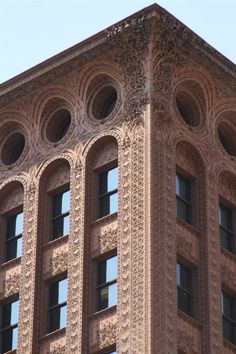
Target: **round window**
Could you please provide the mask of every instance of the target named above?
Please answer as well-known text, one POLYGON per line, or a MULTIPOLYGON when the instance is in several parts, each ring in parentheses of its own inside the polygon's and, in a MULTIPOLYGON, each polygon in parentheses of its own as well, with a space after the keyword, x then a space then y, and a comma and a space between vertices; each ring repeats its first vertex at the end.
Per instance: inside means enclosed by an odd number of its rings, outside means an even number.
POLYGON ((221 122, 218 127, 218 135, 221 143, 224 148, 228 154, 232 156, 236 156, 236 144, 235 133, 231 126, 225 122, 221 122))
POLYGON ((46 129, 46 136, 49 141, 53 143, 60 141, 66 134, 69 129, 71 122, 71 115, 69 111, 65 109, 61 109, 57 111, 51 116, 46 129))
POLYGON ((187 124, 191 126, 196 127, 198 126, 200 122, 201 112, 199 108, 199 106, 194 97, 186 91, 181 91, 177 93, 176 98, 176 105, 180 115, 187 124))
POLYGON ((8 137, 4 144, 1 152, 1 156, 2 162, 6 165, 11 165, 15 163, 20 157, 24 149, 25 145, 25 138, 23 134, 18 132, 15 133, 8 137))
POLYGON ((117 100, 117 93, 116 89, 112 86, 109 85, 102 88, 96 94, 92 103, 92 113, 95 119, 102 120, 108 117, 112 112, 116 104, 117 100))

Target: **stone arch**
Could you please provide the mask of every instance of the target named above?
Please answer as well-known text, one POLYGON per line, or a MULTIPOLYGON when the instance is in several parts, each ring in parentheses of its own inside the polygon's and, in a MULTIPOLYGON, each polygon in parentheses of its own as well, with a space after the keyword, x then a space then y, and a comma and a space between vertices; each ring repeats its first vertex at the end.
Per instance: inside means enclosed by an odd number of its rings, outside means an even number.
POLYGON ((75 104, 75 98, 71 93, 71 92, 65 89, 57 88, 47 88, 42 91, 37 95, 36 95, 32 104, 33 109, 32 116, 37 124, 39 125, 40 123, 41 117, 43 110, 49 101, 53 100, 57 100, 58 99, 63 101, 67 103, 69 107, 73 108, 75 104))
POLYGON ((180 140, 175 142, 176 144, 176 163, 179 167, 187 172, 194 177, 197 177, 203 175, 203 171, 205 171, 205 165, 204 160, 201 153, 199 151, 192 143, 186 140, 180 140))
POLYGON ((236 175, 231 172, 227 170, 223 170, 219 173, 218 177, 218 181, 217 185, 219 186, 219 193, 220 197, 227 201, 229 203, 235 206, 236 206, 236 175))
POLYGON ((215 130, 216 128, 216 141, 218 146, 222 152, 222 153, 227 154, 231 156, 236 157, 236 130, 235 126, 236 116, 236 107, 235 100, 229 99, 222 102, 215 107, 216 121, 215 130))

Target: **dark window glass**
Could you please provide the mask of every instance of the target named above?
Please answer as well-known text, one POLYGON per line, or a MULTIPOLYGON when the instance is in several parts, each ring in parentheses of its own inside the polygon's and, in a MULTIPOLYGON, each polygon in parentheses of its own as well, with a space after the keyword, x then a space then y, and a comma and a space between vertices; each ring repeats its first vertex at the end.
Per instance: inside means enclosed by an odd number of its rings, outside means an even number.
POLYGON ((16 349, 17 345, 18 320, 19 304, 19 300, 16 300, 9 302, 1 306, 1 353, 5 353, 11 350, 12 350, 16 349))
POLYGON ((221 297, 222 316, 223 326, 223 335, 225 339, 226 339, 234 344, 236 344, 236 298, 224 292, 222 292, 221 297))
POLYGON ((193 304, 192 283, 192 270, 184 265, 178 262, 176 266, 176 272, 177 294, 177 299, 178 309, 179 309, 188 314, 192 316, 193 314, 193 304))
POLYGON ((177 217, 181 218, 182 219, 191 224, 192 224, 192 215, 191 194, 191 181, 177 174, 176 177, 176 200, 177 206, 176 204, 177 212, 177 217))
POLYGON ((51 332, 61 328, 64 328, 66 326, 66 322, 67 300, 67 278, 60 280, 53 283, 49 285, 48 292, 48 332, 51 332))
POLYGON ((233 250, 233 210, 229 208, 222 204, 220 204, 219 209, 219 216, 220 236, 220 242, 222 247, 230 251, 231 253, 233 250))
POLYGON ((10 216, 7 218, 6 237, 6 261, 8 261, 15 258, 20 257, 22 253, 22 243, 23 221, 23 213, 21 212, 10 216))
POLYGON ((106 259, 102 260, 98 262, 97 277, 97 310, 101 310, 108 307, 115 305, 117 302, 117 256, 113 256, 106 259))
POLYGON ((68 190, 60 193, 54 196, 53 197, 53 201, 52 222, 52 239, 55 239, 62 236, 69 234, 69 221, 70 199, 70 191, 68 190))
POLYGON ((109 214, 116 212, 118 209, 118 166, 113 168, 105 171, 99 174, 99 213, 98 217, 102 217, 109 214))

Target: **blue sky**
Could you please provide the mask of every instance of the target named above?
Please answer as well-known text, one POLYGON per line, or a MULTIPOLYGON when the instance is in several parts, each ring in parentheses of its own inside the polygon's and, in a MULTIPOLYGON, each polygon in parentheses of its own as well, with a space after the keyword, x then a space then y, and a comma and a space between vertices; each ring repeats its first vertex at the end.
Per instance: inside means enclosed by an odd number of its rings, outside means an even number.
MULTIPOLYGON (((73 45, 154 2, 142 0, 89 0, 0 0, 0 82, 3 82, 37 64, 59 52, 73 45)), ((236 0, 159 0, 158 3, 193 30, 214 47, 236 64, 236 0)))

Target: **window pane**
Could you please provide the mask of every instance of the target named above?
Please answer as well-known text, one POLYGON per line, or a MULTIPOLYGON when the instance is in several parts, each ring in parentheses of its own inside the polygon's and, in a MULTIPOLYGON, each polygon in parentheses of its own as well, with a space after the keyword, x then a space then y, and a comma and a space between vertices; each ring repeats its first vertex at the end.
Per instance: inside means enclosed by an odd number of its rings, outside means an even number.
POLYGON ((4 353, 16 348, 13 347, 13 343, 15 346, 16 339, 14 338, 17 333, 13 333, 12 327, 2 333, 2 349, 1 353, 4 353))
POLYGON ((223 320, 223 334, 224 338, 225 338, 231 342, 233 342, 234 344, 235 338, 235 329, 236 331, 234 324, 226 319, 224 317, 223 320))
POLYGON ((109 214, 110 208, 110 196, 108 196, 110 195, 106 196, 100 199, 100 217, 102 217, 109 214))
POLYGON ((109 286, 109 289, 108 294, 109 292, 108 301, 108 305, 109 307, 117 304, 117 283, 115 283, 109 286))
POLYGON ((69 215, 63 218, 63 236, 68 235, 69 233, 69 215))
POLYGON ((49 332, 55 331, 55 330, 66 327, 66 326, 67 306, 65 305, 61 306, 49 311, 49 332))
POLYGON ((110 258, 107 260, 107 267, 106 278, 106 282, 113 280, 117 278, 117 256, 110 258))
POLYGON ((108 287, 103 287, 98 290, 98 310, 100 310, 108 307, 108 287))
POLYGON ((62 328, 66 327, 67 310, 67 306, 65 305, 66 306, 62 306, 60 309, 60 328, 62 328))
POLYGON ((18 308, 19 302, 17 299, 16 301, 8 303, 2 306, 2 329, 14 324, 17 324, 18 320, 18 308))
POLYGON ((111 281, 117 278, 117 256, 98 262, 98 285, 101 284, 111 281))
POLYGON ((177 174, 176 177, 176 194, 183 199, 189 202, 191 201, 191 182, 187 179, 177 174))
POLYGON ((7 250, 6 251, 6 260, 8 261, 12 259, 16 258, 17 254, 17 239, 12 239, 11 241, 7 242, 6 246, 7 250))
POLYGON ((20 257, 22 254, 22 239, 20 236, 17 240, 17 246, 16 257, 20 257))
POLYGON ((69 234, 69 215, 68 215, 64 217, 63 216, 58 218, 55 220, 53 220, 52 227, 53 228, 52 233, 52 238, 55 239, 59 237, 64 236, 69 234))
POLYGON ((67 301, 67 279, 62 279, 64 280, 59 281, 59 294, 58 303, 62 303, 67 301))
POLYGON ((56 308, 56 309, 50 311, 49 314, 49 332, 55 331, 56 330, 60 328, 60 308, 56 308))
POLYGON ((221 228, 220 229, 220 239, 221 247, 222 247, 230 251, 232 251, 233 247, 233 239, 232 234, 229 233, 225 230, 221 228))
POLYGON ((22 234, 23 230, 23 214, 22 212, 18 214, 17 213, 16 219, 15 234, 16 235, 22 234))
POLYGON ((192 315, 192 297, 186 292, 183 289, 179 288, 178 289, 177 293, 178 303, 178 309, 179 309, 186 313, 190 315, 192 315))
POLYGON ((192 222, 191 207, 191 206, 187 204, 183 201, 177 198, 177 217, 178 217, 190 223, 192 222))
POLYGON ((19 307, 19 300, 12 302, 11 305, 11 323, 9 324, 13 325, 18 323, 18 319, 19 307))
POLYGON ((227 230, 232 230, 232 209, 228 208, 225 206, 221 204, 220 203, 219 216, 219 222, 223 227, 229 229, 227 230))
POLYGON ((118 208, 118 193, 115 193, 111 195, 110 198, 110 208, 109 213, 112 213, 117 212, 118 208))
POLYGON ((49 289, 49 307, 52 307, 58 304, 58 297, 59 299, 58 292, 59 289, 58 282, 57 282, 55 283, 50 284, 49 289))
POLYGON ((54 217, 61 214, 62 198, 62 193, 59 194, 54 196, 53 199, 53 217, 54 217))
POLYGON ((111 191, 118 188, 118 167, 116 167, 114 168, 109 171, 108 172, 108 183, 107 181, 108 186, 107 190, 110 191, 111 191))
POLYGON ((16 349, 17 345, 18 330, 18 327, 17 327, 15 328, 14 328, 12 332, 13 332, 12 335, 12 350, 15 349, 16 349))
POLYGON ((117 285, 116 283, 109 286, 106 286, 98 290, 98 310, 100 310, 111 306, 116 305, 117 301, 117 285))
POLYGON ((62 201, 61 212, 64 213, 69 212, 70 208, 70 192, 69 190, 63 193, 62 194, 62 201))

